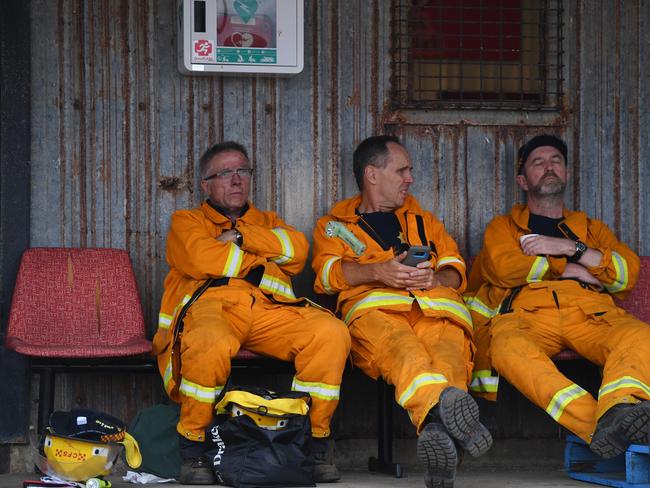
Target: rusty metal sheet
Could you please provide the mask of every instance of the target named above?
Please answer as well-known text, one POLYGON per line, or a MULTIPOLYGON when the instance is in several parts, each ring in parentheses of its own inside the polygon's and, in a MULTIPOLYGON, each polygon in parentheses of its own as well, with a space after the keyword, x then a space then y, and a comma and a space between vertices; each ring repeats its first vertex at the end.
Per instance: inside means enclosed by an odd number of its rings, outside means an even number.
POLYGON ((196 173, 198 156, 212 143, 229 138, 243 142, 249 149, 256 168, 252 197, 260 207, 277 210, 289 222, 310 235, 313 222, 336 201, 357 192, 352 173, 352 150, 362 138, 385 131, 401 135, 419 166, 414 192, 449 225, 465 252, 474 253, 488 220, 520 198, 512 174, 516 150, 529 134, 550 131, 563 133, 570 141, 575 185, 571 186, 568 201, 605 221, 639 252, 649 253, 650 214, 643 203, 648 185, 648 110, 649 67, 640 61, 648 56, 649 2, 604 1, 600 9, 591 2, 567 2, 567 103, 572 112, 544 117, 446 111, 402 115, 390 109, 390 2, 364 1, 306 2, 305 70, 291 78, 182 76, 177 72, 175 43, 176 13, 175 1, 76 0, 32 1, 33 72, 32 91, 33 160, 31 244, 35 245, 108 246, 127 248, 133 260, 147 320, 153 324, 165 274, 164 250, 169 217, 175 209, 196 205, 202 198, 196 173))

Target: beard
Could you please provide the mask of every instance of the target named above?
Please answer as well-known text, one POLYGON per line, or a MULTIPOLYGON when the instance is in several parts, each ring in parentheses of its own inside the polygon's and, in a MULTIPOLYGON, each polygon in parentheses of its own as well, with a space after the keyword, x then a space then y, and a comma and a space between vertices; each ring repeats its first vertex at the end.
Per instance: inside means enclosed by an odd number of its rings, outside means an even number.
POLYGON ((556 174, 550 174, 552 175, 547 175, 540 180, 537 185, 529 186, 528 193, 536 196, 537 197, 541 197, 562 196, 566 188, 566 182, 562 181, 556 174))

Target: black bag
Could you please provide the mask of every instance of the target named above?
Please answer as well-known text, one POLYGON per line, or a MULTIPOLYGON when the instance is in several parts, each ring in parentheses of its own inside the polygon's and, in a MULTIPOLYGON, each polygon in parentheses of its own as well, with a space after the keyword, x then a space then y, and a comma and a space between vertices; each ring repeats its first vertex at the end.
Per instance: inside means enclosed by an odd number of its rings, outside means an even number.
POLYGON ((230 389, 216 406, 218 416, 207 433, 206 440, 210 445, 205 456, 211 461, 218 480, 221 484, 238 488, 285 486, 315 486, 313 479, 313 462, 310 455, 311 425, 307 414, 312 401, 308 394, 300 392, 274 393, 260 388, 240 387, 230 389))

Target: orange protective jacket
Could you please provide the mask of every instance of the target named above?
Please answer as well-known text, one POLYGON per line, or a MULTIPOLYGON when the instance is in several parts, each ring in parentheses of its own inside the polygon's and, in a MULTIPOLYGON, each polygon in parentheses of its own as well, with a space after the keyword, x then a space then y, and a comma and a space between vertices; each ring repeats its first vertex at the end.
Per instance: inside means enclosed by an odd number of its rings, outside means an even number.
POLYGON ((164 292, 160 309, 158 329, 153 340, 153 354, 158 356, 159 369, 167 392, 174 401, 180 401, 178 391, 180 373, 177 361, 178 354, 171 355, 177 338, 174 333, 179 312, 201 285, 211 278, 222 279, 224 285, 242 280, 254 270, 257 280, 261 278, 257 287, 271 299, 278 302, 293 303, 305 300, 296 298, 292 288, 290 277, 299 273, 304 266, 308 253, 308 242, 303 234, 285 223, 273 212, 261 211, 249 203, 249 208, 234 224, 225 216, 205 201, 200 207, 190 210, 180 210, 173 213, 167 243, 167 262, 171 268, 164 282, 164 292), (231 242, 222 242, 216 239, 222 233, 235 227, 243 237, 242 248, 231 242))
MULTIPOLYGON (((469 390, 494 401, 497 390, 497 378, 491 370, 491 362, 489 358, 489 325, 491 318, 499 314, 502 305, 507 307, 507 300, 513 290, 537 282, 555 280, 561 276, 567 263, 566 257, 550 256, 526 256, 521 249, 519 237, 532 231, 528 228, 529 212, 527 205, 520 204, 513 207, 510 214, 495 217, 486 228, 483 247, 472 267, 465 299, 473 319, 477 349, 473 379, 469 390)), ((587 269, 602 282, 607 292, 621 299, 636 285, 640 265, 640 259, 628 246, 618 240, 612 231, 602 221, 588 218, 585 212, 563 210, 564 222, 573 234, 588 246, 601 252, 602 258, 598 266, 587 269)))
POLYGON ((409 291, 387 287, 381 283, 352 286, 345 281, 341 264, 343 260, 354 261, 360 264, 383 262, 395 257, 393 250, 385 250, 358 225, 360 217, 355 211, 361 202, 361 195, 337 203, 329 215, 319 219, 314 230, 314 249, 312 266, 316 274, 314 288, 317 293, 338 294, 337 306, 345 323, 349 324, 358 316, 376 308, 408 312, 416 299, 425 316, 445 317, 464 328, 468 336, 472 338, 472 321, 461 295, 466 285, 465 264, 452 237, 445 230, 444 225, 430 213, 423 211, 415 198, 409 195, 403 206, 395 212, 402 229, 403 239, 410 245, 433 245, 432 267, 438 270, 444 267, 453 267, 463 278, 458 290, 442 287, 426 290, 409 291), (361 255, 356 255, 350 246, 340 237, 328 237, 325 230, 330 220, 342 222, 367 247, 361 255), (426 238, 422 238, 418 226, 418 215, 423 225, 426 238))

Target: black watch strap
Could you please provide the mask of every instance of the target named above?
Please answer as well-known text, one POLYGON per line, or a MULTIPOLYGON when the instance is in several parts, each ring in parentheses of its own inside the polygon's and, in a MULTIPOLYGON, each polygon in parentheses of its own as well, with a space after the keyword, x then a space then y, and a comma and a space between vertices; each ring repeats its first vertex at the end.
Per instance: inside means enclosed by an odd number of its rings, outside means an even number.
POLYGON ((579 240, 576 240, 575 243, 576 247, 576 251, 573 255, 569 257, 569 261, 572 262, 578 262, 583 255, 586 251, 587 247, 585 243, 579 240))

